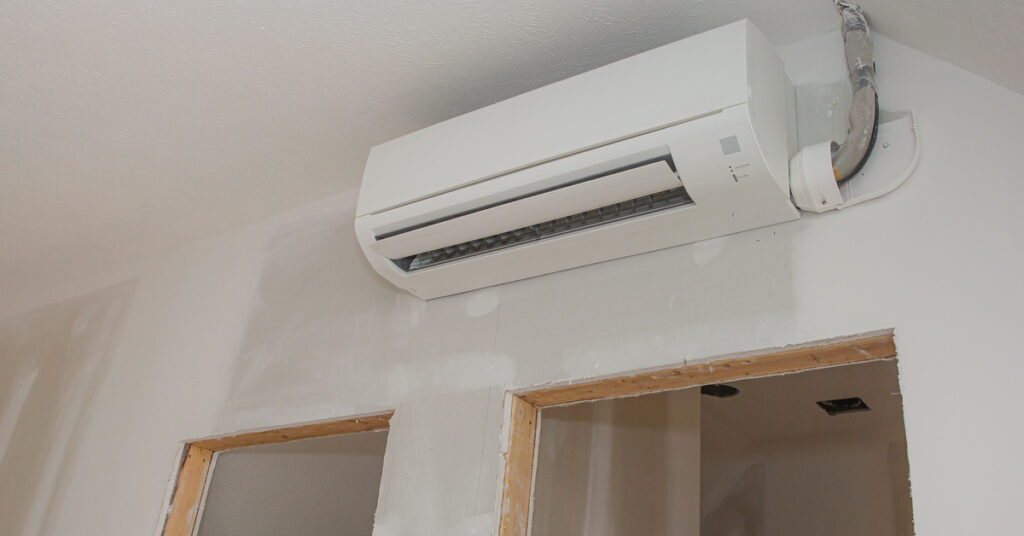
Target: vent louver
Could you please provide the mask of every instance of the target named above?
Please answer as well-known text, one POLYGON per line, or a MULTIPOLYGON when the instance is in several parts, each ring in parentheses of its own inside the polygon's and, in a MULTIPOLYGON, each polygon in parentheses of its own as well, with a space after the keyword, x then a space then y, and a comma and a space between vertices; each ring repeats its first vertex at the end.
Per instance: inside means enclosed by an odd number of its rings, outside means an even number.
POLYGON ((460 260, 478 255, 551 238, 562 235, 633 218, 669 209, 694 204, 684 187, 679 187, 581 212, 553 220, 543 222, 398 259, 391 259, 393 263, 406 273, 460 260))

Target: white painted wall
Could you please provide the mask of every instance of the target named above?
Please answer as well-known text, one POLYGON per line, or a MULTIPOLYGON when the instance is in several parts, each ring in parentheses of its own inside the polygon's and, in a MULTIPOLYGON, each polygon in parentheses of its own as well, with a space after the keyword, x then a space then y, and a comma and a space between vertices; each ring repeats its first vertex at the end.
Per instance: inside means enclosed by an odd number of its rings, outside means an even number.
POLYGON ((387 436, 385 431, 359 433, 243 448, 218 453, 204 504, 197 536, 371 536, 387 436))
POLYGON ((903 445, 880 435, 849 434, 839 437, 816 436, 754 444, 739 453, 728 453, 719 457, 717 451, 705 451, 704 456, 723 466, 727 476, 717 483, 729 489, 718 501, 706 501, 702 534, 781 536, 801 534, 823 534, 849 536, 907 536, 911 533, 909 518, 900 518, 904 506, 894 495, 907 490, 894 485, 891 472, 900 461, 903 445))
POLYGON ((913 532, 901 400, 895 361, 882 361, 730 383, 741 390, 737 396, 720 399, 702 396, 701 459, 701 527, 703 535, 776 536, 827 534, 837 536, 911 536, 913 532), (815 403, 819 400, 858 396, 870 407, 868 411, 830 417, 815 403))
POLYGON ((81 462, 82 435, 96 416, 91 410, 93 401, 108 369, 133 293, 134 284, 128 282, 97 290, 40 310, 0 322, 0 425, 0 534, 41 534, 50 532, 71 471, 81 462))
MULTIPOLYGON (((426 303, 398 294, 374 276, 361 257, 351 232, 354 191, 114 271, 64 279, 36 296, 1 302, 0 318, 21 321, 25 312, 119 281, 138 280, 104 379, 96 391, 46 534, 155 534, 180 440, 221 432, 394 408, 374 536, 490 534, 494 527, 502 443, 503 393, 510 388, 704 359, 724 354, 894 327, 899 347, 916 524, 919 535, 1006 533, 1018 527, 1024 464, 1019 463, 1021 401, 1015 395, 1023 368, 1017 341, 1024 291, 1020 278, 1024 185, 1019 177, 1019 152, 1024 143, 1024 96, 877 36, 877 61, 883 108, 913 108, 918 117, 923 148, 917 172, 905 187, 884 199, 837 214, 803 217, 800 221, 426 303)), ((796 82, 832 82, 842 77, 837 35, 785 47, 782 52, 796 82), (808 75, 827 65, 830 77, 808 75)))
POLYGON ((544 410, 541 417, 531 531, 532 536, 582 536, 653 535, 699 536, 701 511, 701 408, 699 391, 695 388, 648 396, 617 399, 544 410))
POLYGON ((819 436, 753 445, 744 455, 726 460, 745 482, 757 482, 746 486, 736 482, 740 499, 733 497, 720 506, 735 507, 740 512, 744 507, 744 491, 749 495, 757 493, 762 498, 760 514, 762 522, 760 531, 738 532, 721 529, 734 526, 726 524, 704 524, 702 534, 785 536, 800 534, 826 534, 838 536, 909 536, 909 518, 900 519, 901 505, 893 493, 906 492, 905 488, 894 488, 890 472, 896 452, 902 453, 902 446, 878 437, 870 438, 852 436, 831 438, 819 436))

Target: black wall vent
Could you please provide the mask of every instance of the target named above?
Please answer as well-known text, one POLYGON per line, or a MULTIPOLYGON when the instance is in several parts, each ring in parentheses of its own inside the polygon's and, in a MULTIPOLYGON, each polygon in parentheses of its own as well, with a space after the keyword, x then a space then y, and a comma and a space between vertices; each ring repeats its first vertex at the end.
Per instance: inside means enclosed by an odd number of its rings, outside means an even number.
POLYGON ((818 401, 817 405, 827 412, 830 415, 836 415, 854 412, 871 410, 860 397, 853 397, 847 398, 818 401))

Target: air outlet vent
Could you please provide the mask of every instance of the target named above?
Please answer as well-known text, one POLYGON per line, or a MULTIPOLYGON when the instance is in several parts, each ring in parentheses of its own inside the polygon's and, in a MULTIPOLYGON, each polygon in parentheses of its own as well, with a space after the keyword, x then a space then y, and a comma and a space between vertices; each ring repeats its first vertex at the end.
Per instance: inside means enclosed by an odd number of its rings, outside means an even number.
POLYGON ((672 208, 694 204, 684 187, 679 187, 581 212, 553 220, 543 222, 398 259, 392 259, 395 265, 406 272, 410 272, 516 246, 547 239, 566 234, 650 214, 672 208))

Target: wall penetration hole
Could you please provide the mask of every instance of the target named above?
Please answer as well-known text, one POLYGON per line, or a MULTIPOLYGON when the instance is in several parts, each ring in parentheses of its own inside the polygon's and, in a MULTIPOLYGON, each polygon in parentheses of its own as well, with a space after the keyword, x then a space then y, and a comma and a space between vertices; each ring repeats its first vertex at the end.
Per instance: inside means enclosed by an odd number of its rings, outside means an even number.
POLYGON ((735 387, 723 384, 711 384, 709 385, 705 385, 700 388, 701 394, 718 398, 727 398, 735 396, 739 394, 739 390, 735 387))

